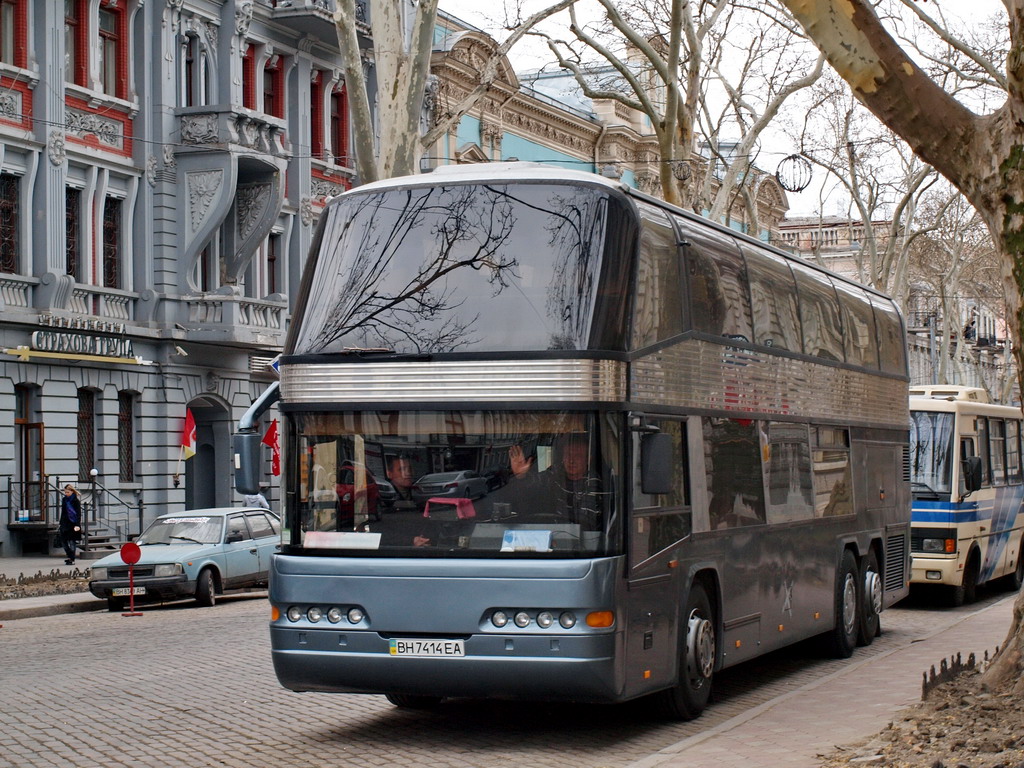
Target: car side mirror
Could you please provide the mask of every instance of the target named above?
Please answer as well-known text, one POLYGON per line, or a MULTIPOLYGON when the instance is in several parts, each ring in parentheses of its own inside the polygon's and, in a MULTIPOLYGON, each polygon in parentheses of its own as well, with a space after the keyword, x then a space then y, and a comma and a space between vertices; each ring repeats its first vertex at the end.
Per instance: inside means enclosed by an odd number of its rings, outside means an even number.
POLYGON ((234 543, 239 542, 243 540, 243 536, 241 532, 232 532, 228 534, 226 539, 226 543, 234 543))
POLYGON ((976 456, 971 456, 962 459, 962 471, 966 492, 969 493, 979 490, 982 486, 983 475, 982 470, 982 461, 980 457, 976 456))
POLYGON ((672 477, 673 443, 671 435, 663 433, 651 433, 642 435, 640 444, 641 462, 641 493, 652 495, 669 493, 672 489, 672 477))

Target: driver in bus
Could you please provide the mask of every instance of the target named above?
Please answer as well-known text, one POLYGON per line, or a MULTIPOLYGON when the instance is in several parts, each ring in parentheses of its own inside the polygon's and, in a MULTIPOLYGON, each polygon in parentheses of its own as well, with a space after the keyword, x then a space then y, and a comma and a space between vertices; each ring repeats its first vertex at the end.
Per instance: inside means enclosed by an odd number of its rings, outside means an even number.
POLYGON ((551 466, 540 472, 534 471, 535 456, 526 454, 519 444, 508 449, 512 476, 508 485, 502 489, 519 510, 524 510, 524 521, 533 516, 554 517, 569 523, 579 523, 584 530, 598 530, 601 526, 601 516, 607 496, 602 490, 600 476, 591 469, 591 450, 585 435, 565 435, 556 439, 553 446, 555 459, 551 466))

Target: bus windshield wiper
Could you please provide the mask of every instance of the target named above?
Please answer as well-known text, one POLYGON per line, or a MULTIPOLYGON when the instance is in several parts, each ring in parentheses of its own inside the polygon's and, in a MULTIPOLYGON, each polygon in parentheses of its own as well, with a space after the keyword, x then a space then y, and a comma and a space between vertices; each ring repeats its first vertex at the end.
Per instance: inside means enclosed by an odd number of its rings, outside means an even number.
POLYGON ((927 496, 931 496, 935 500, 939 500, 939 493, 926 484, 918 481, 912 481, 912 494, 920 498, 927 496))

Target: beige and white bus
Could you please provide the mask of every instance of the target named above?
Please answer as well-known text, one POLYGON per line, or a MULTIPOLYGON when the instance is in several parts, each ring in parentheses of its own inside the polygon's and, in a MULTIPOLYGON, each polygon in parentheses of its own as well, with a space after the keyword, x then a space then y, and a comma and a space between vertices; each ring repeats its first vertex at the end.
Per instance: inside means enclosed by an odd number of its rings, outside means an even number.
POLYGON ((1022 412, 1019 408, 991 404, 985 390, 965 387, 913 387, 910 392, 911 433, 910 446, 913 503, 912 516, 912 583, 946 586, 954 606, 973 601, 977 586, 1000 578, 1014 590, 1024 581, 1024 561, 1021 550, 1024 516, 1020 515, 1024 491, 1021 462, 1022 412))

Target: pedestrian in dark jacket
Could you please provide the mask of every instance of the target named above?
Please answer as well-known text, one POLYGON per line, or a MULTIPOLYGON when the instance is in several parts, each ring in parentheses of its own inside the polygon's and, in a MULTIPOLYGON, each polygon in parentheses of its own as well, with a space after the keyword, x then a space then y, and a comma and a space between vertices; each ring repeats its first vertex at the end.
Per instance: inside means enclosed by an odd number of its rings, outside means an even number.
POLYGON ((71 565, 75 564, 76 549, 81 535, 81 505, 79 497, 74 487, 69 483, 64 489, 64 495, 61 500, 61 511, 58 525, 61 542, 67 556, 64 564, 71 565))

